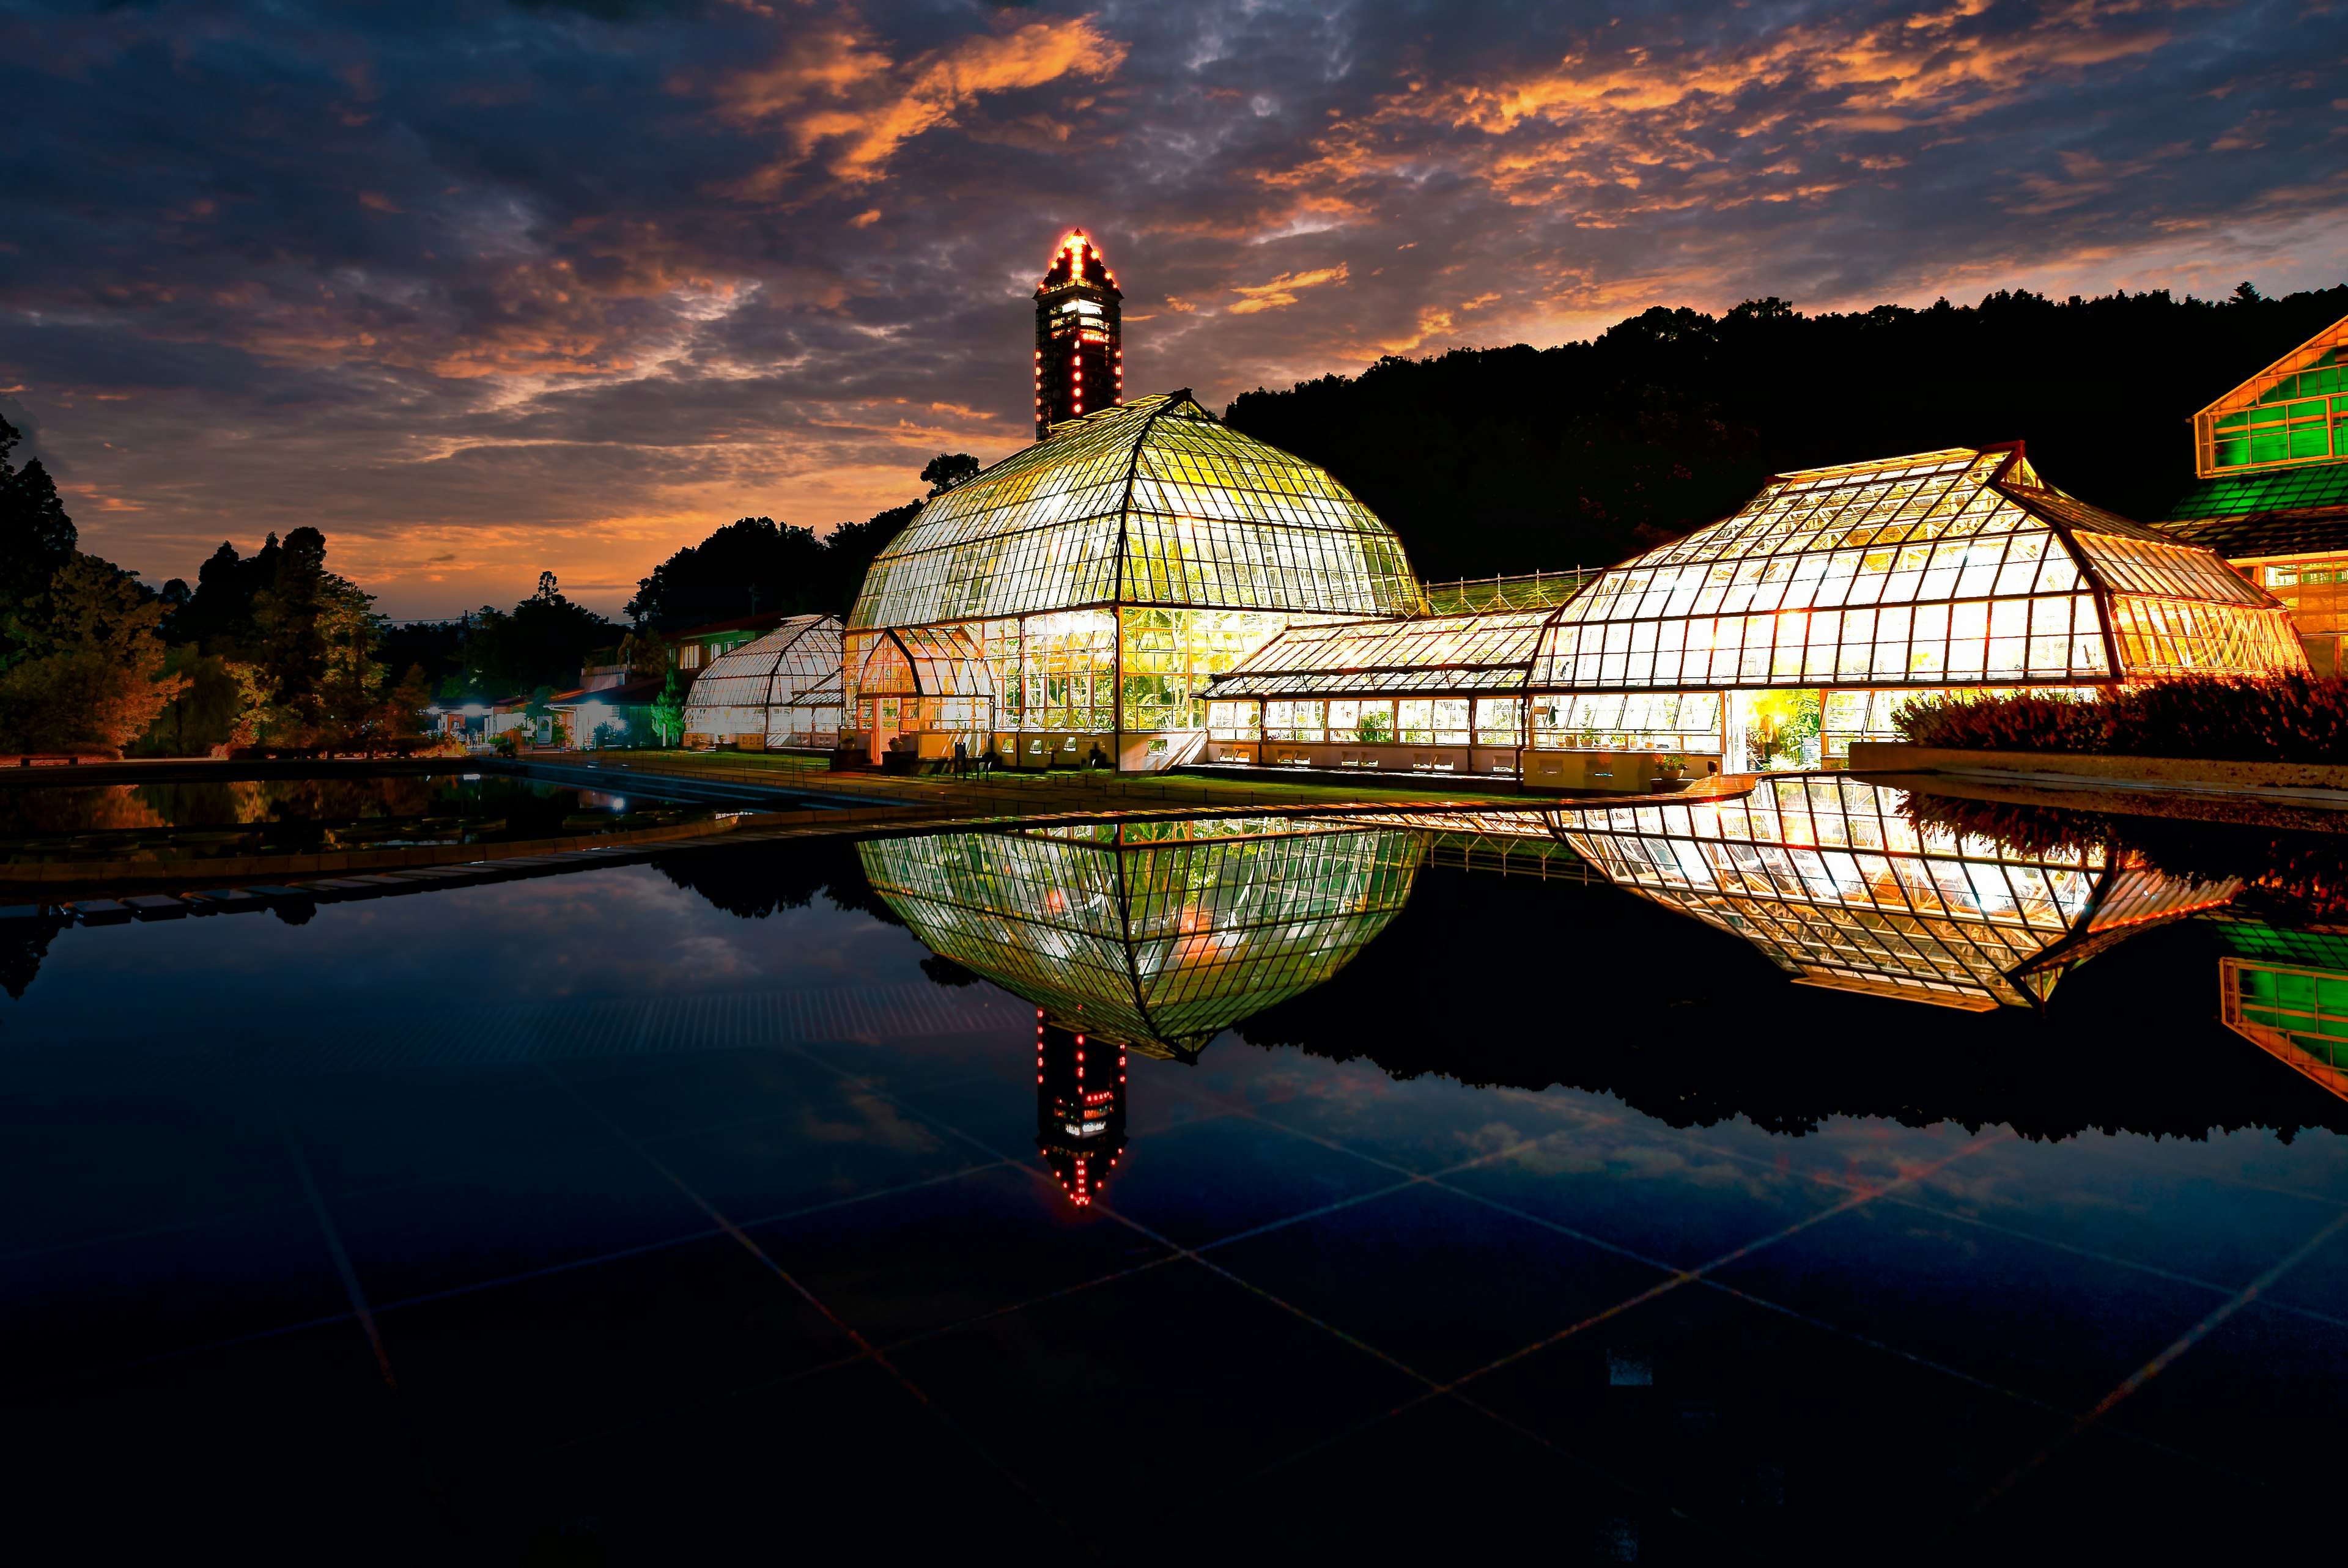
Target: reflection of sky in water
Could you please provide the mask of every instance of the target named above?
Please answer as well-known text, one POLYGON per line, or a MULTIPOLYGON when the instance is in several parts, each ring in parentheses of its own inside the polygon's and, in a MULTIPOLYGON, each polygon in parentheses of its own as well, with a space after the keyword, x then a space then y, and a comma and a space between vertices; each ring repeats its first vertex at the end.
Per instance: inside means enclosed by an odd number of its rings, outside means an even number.
MULTIPOLYGON (((556 1536, 580 1520, 618 1521, 662 1562, 749 1561, 792 1538, 869 1550, 875 1522, 913 1542, 931 1525, 1056 1538, 1072 1414, 1161 1451, 1213 1457, 1185 1476, 1179 1522, 1227 1542, 1309 1512, 1313 1541, 1371 1527, 1455 1541, 1463 1505, 1483 1532, 1550 1540, 1568 1560, 1635 1542, 1643 1560, 1811 1553, 1819 1540, 2038 1542, 2092 1519, 2117 1548, 2260 1542, 2331 1478, 2318 1432, 2348 1398, 2348 1137, 2302 1124, 2286 1072, 2209 1018, 2206 935, 2188 924, 2117 948, 2055 1005, 1970 1015, 1798 990, 1742 939, 1608 887, 1422 869, 1408 900, 1358 959, 1219 1040, 1192 1065, 1133 1058, 1128 1146, 1104 1203, 1079 1210, 1037 1153, 1033 1012, 984 984, 934 985, 909 933, 823 896, 746 919, 644 866, 321 907, 306 926, 263 913, 60 932, 24 1001, 0 1004, 0 1387, 46 1435, 14 1477, 18 1536, 86 1533, 126 1485, 177 1541, 232 1527, 254 1558, 350 1559, 385 1542, 490 1536, 517 1517, 556 1536), (362 1037, 458 1040, 461 1020, 489 1010, 532 1013, 471 1057, 344 1049, 362 1037), (2047 1075, 2048 1048, 2072 1050, 2052 1140, 1999 1122, 2047 1075), (1766 1130, 1735 1100, 1808 1073, 1789 1118, 1803 1135, 1766 1130), (2049 1444, 2188 1335, 2201 1334, 2068 1449, 2049 1444), (160 1053, 154 1040, 277 1039, 263 1050, 160 1053), (2189 1136, 2098 1129, 2146 1113, 2189 1136)), ((738 907, 854 866, 712 850, 675 860, 738 907)))
POLYGON ((292 927, 267 912, 66 930, 54 937, 37 978, 20 1002, 0 998, 0 1047, 156 1032, 228 1031, 279 1011, 344 1008, 424 1014, 438 1010, 716 989, 757 989, 921 979, 921 948, 903 932, 825 907, 780 910, 761 919, 740 919, 643 866, 319 907, 306 925, 292 927))

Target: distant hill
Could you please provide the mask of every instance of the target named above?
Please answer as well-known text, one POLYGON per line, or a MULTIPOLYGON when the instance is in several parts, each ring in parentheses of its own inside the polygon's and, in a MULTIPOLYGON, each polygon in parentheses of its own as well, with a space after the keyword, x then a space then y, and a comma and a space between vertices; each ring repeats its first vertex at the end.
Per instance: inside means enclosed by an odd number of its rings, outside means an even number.
POLYGON ((1610 563, 1734 511, 1771 472, 2022 438, 2049 482, 2128 517, 2156 520, 2191 479, 2190 415, 2348 311, 2348 285, 2265 300, 2245 286, 2227 301, 2175 300, 2165 291, 2057 302, 2024 292, 1998 292, 1974 306, 1878 307, 1862 313, 1805 316, 1776 299, 1746 302, 1721 317, 1659 307, 1619 323, 1593 342, 1453 352, 1422 360, 1385 358, 1362 373, 1241 395, 1226 413, 1232 425, 1326 466, 1396 529, 1428 580, 1610 563))

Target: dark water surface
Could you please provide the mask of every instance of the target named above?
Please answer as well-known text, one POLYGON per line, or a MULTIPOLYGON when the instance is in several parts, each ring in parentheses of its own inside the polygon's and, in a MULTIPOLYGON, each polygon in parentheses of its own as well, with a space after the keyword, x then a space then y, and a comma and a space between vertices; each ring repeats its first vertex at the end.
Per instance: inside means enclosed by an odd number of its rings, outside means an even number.
POLYGON ((0 787, 0 862, 88 861, 160 856, 196 858, 542 839, 707 820, 725 805, 662 796, 653 780, 623 794, 562 781, 452 767, 445 772, 313 778, 281 777, 127 784, 49 784, 0 787))
POLYGON ((322 907, 298 926, 263 913, 57 931, 12 958, 0 1020, 0 1309, 16 1560, 718 1563, 920 1551, 1113 1557, 1527 1550, 1569 1561, 1907 1560, 2019 1546, 2258 1557, 2312 1518, 2337 1474, 2348 1344, 2348 1106, 2216 1021, 2222 925, 2204 916, 2140 931, 2068 974, 2045 1007, 1973 1014, 1793 984, 1743 939, 1605 885, 1460 869, 1402 830, 1315 835, 1283 825, 1214 854, 1076 834, 685 851, 655 863, 322 907), (1092 1029, 1091 1083, 1125 1042, 1107 1157, 1071 1143, 1066 1035, 1039 1085, 1036 1000, 1092 1029))

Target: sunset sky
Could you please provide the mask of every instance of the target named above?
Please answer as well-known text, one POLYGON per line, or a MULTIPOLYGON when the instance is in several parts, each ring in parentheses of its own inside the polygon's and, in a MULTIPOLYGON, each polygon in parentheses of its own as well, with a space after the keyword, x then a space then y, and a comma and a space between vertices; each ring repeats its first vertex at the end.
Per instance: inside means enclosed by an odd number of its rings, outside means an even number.
POLYGON ((1807 311, 1978 296, 1990 288, 2288 292, 2348 278, 2348 9, 2321 4, 1586 5, 1169 4, 1020 6, 759 3, 26 4, 0 0, 0 413, 30 428, 91 548, 160 583, 217 547, 311 523, 389 615, 436 615, 522 596, 543 569, 607 614, 668 551, 747 513, 826 528, 920 494, 917 470, 940 449, 998 458, 1030 440, 1031 292, 1056 241, 1078 224, 1098 238, 1124 291, 1128 391, 1192 386, 1203 401, 1454 345, 1570 340, 1657 302, 1714 310, 1774 293, 1807 311))

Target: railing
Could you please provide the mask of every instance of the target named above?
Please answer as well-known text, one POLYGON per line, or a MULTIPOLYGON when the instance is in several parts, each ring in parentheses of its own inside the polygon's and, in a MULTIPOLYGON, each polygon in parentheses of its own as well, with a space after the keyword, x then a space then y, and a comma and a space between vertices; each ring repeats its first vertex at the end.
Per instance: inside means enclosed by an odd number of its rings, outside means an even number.
POLYGON ((1552 608, 1566 602, 1600 574, 1600 569, 1575 569, 1570 571, 1464 579, 1452 582, 1421 585, 1429 614, 1452 614, 1488 610, 1552 608))

